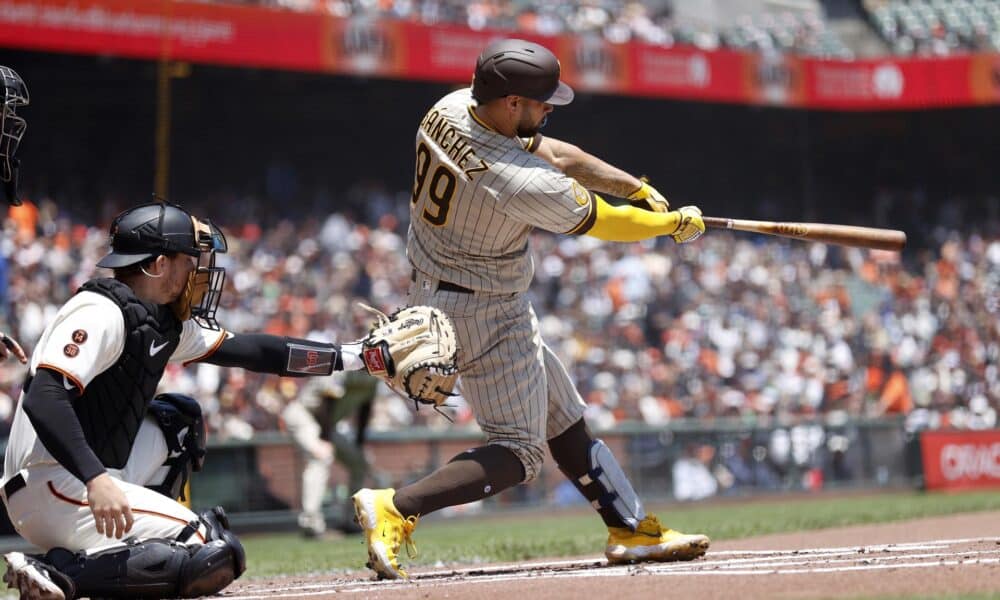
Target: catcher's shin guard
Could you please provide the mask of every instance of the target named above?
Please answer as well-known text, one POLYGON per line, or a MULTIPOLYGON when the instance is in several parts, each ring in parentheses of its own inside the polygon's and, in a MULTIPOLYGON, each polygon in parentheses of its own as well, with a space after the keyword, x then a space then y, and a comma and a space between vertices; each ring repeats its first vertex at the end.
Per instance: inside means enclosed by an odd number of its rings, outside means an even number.
POLYGON ((201 545, 186 545, 173 540, 153 539, 140 542, 131 541, 126 546, 114 548, 88 555, 84 552, 73 553, 61 548, 52 549, 46 556, 47 561, 73 580, 78 596, 110 598, 162 598, 169 597, 192 598, 215 594, 225 588, 245 571, 245 552, 240 542, 228 529, 228 521, 220 508, 201 514, 202 521, 208 531, 206 543, 201 545))

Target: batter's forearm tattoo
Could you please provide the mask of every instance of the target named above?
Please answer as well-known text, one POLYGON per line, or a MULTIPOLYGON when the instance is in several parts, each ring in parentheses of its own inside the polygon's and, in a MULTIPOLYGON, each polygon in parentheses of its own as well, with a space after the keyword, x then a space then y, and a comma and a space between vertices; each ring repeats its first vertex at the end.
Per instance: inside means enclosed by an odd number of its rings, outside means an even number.
POLYGON ((569 165, 565 172, 589 190, 623 198, 635 191, 641 185, 637 178, 592 156, 586 155, 580 159, 569 165))
POLYGON ((637 178, 622 170, 570 144, 552 140, 554 151, 559 157, 564 173, 572 177, 589 190, 618 197, 626 197, 640 187, 640 182, 637 178))

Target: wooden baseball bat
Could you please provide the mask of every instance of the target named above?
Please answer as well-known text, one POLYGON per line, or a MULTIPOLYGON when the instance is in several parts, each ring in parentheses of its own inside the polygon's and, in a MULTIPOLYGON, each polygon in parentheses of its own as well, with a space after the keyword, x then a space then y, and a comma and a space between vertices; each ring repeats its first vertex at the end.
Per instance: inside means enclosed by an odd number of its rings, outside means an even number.
POLYGON ((739 230, 796 239, 850 246, 895 251, 900 251, 906 243, 905 231, 833 224, 763 221, 710 217, 702 217, 707 228, 715 228, 739 230))

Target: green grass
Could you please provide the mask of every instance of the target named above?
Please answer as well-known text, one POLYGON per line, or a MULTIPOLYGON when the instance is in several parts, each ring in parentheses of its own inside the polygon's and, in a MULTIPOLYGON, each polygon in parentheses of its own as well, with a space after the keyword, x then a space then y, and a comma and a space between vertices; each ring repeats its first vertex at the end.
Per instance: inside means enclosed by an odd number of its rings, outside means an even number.
MULTIPOLYGON (((715 540, 742 538, 764 534, 893 521, 929 516, 1000 509, 1000 493, 937 494, 909 492, 848 497, 733 501, 691 506, 654 506, 650 509, 660 516, 662 521, 682 531, 706 533, 715 540)), ((406 563, 422 566, 453 563, 517 561, 534 558, 601 554, 607 532, 593 511, 558 513, 521 513, 453 519, 425 519, 414 534, 420 554, 406 563)), ((294 534, 241 536, 248 553, 248 572, 254 576, 362 569, 367 554, 360 535, 322 542, 306 541, 294 534)), ((961 596, 978 600, 997 596, 961 596)))

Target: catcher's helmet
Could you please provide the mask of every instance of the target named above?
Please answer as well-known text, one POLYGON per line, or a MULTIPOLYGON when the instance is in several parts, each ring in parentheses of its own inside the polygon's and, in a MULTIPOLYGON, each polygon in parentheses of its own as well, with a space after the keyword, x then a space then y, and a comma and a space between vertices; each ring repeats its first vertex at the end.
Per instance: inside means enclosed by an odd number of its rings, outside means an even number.
POLYGON ((98 262, 98 267, 111 268, 121 268, 141 263, 162 254, 184 253, 196 257, 200 256, 201 250, 195 241, 195 227, 191 215, 176 205, 156 203, 151 203, 127 210, 117 216, 111 225, 110 236, 111 252, 98 262))
POLYGON ((472 88, 472 95, 480 104, 509 95, 516 95, 555 105, 567 105, 575 97, 572 88, 559 80, 560 72, 560 63, 552 52, 538 44, 518 39, 505 39, 492 43, 486 47, 477 59, 472 88))
POLYGON ((26 120, 16 115, 16 108, 29 105, 29 96, 27 87, 23 79, 11 68, 0 65, 0 101, 2 105, 0 109, 0 180, 10 203, 15 206, 21 204, 17 191, 19 162, 15 157, 16 150, 27 128, 26 120))

